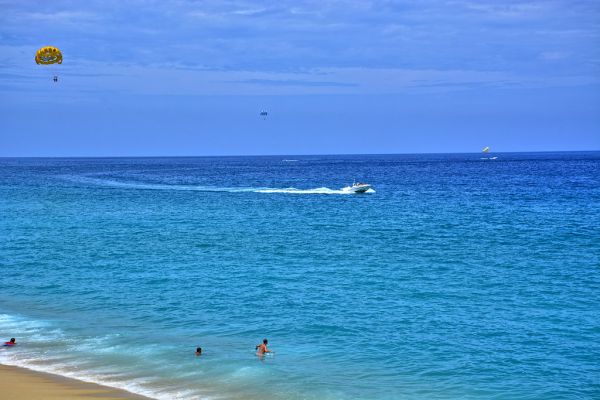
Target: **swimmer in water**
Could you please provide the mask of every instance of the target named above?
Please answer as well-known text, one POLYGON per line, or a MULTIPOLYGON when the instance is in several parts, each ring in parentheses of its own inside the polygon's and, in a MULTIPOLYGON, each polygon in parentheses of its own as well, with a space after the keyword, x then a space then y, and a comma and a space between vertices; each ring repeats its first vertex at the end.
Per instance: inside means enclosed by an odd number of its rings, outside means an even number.
POLYGON ((201 356, 202 352, 202 348, 201 347, 197 347, 195 352, 195 356, 201 356))
POLYGON ((255 350, 256 348, 257 352, 256 354, 259 356, 264 356, 266 352, 267 353, 273 353, 273 351, 272 351, 267 348, 268 342, 269 341, 265 338, 262 343, 263 344, 256 345, 255 350))
POLYGON ((16 340, 15 338, 11 338, 10 341, 6 342, 5 342, 3 346, 8 347, 16 345, 16 340))

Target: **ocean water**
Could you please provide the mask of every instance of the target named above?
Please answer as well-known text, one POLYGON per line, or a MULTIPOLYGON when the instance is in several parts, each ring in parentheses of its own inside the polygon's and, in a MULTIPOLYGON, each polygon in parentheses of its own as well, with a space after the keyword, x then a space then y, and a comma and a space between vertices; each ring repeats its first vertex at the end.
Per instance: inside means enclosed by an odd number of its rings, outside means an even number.
POLYGON ((0 337, 17 337, 19 346, 0 349, 0 363, 19 365, 119 387, 160 399, 596 399, 600 398, 600 152, 496 154, 496 160, 482 160, 479 154, 429 155, 70 159, 0 159, 0 337), (374 192, 354 196, 343 189, 355 179, 374 184, 374 192), (259 360, 254 354, 254 346, 267 336, 276 355, 259 360), (197 359, 193 352, 199 344, 206 353, 197 359))

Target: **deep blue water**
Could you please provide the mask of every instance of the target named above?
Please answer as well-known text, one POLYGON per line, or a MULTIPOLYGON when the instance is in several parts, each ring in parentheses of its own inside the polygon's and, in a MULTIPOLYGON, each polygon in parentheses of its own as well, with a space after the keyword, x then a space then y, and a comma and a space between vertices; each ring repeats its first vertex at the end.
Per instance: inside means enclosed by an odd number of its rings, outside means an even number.
POLYGON ((600 152, 496 154, 497 160, 482 160, 479 154, 427 155, 70 159, 0 159, 0 267, 5 275, 0 282, 0 336, 18 338, 18 347, 0 350, 0 361, 117 386, 158 398, 332 399, 600 399, 600 152), (341 189, 355 179, 373 184, 376 192, 353 196, 341 189), (254 345, 267 336, 276 354, 261 361, 254 354, 254 345), (206 352, 197 359, 193 354, 197 344, 206 352))

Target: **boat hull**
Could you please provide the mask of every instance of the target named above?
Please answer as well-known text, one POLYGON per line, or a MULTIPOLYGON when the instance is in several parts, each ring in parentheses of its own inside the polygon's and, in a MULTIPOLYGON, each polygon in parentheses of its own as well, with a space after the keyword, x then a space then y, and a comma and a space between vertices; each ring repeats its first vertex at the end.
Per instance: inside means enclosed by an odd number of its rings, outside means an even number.
POLYGON ((369 185, 362 185, 358 186, 354 186, 350 187, 350 191, 358 194, 367 192, 372 187, 369 185))

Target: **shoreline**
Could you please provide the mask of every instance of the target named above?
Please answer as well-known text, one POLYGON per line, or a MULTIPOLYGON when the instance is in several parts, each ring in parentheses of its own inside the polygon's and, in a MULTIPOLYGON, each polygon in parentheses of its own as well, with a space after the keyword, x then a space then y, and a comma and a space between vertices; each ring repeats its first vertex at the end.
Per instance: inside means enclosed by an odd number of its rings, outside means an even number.
POLYGON ((16 366, 0 364, 0 384, 3 394, 2 398, 8 400, 84 400, 92 398, 99 398, 111 400, 152 400, 151 398, 129 392, 125 390, 111 387, 67 377, 61 375, 38 371, 16 366))

